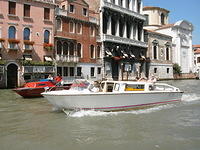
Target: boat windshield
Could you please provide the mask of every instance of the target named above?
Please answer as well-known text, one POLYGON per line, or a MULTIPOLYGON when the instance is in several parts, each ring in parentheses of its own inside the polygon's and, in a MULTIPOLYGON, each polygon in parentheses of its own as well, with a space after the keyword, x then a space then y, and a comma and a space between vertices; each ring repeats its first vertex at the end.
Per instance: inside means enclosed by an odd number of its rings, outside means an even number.
POLYGON ((73 90, 80 90, 78 91, 84 90, 89 88, 87 87, 91 84, 86 80, 74 80, 72 84, 70 89, 73 90))

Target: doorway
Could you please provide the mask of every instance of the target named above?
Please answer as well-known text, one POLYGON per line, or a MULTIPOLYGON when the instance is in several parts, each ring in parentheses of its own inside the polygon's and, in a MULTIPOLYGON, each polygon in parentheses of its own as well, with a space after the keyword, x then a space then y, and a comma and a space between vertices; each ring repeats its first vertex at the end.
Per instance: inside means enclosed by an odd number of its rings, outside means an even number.
POLYGON ((18 81, 17 83, 18 79, 18 66, 14 64, 9 64, 7 67, 7 88, 16 88, 18 85, 18 81))

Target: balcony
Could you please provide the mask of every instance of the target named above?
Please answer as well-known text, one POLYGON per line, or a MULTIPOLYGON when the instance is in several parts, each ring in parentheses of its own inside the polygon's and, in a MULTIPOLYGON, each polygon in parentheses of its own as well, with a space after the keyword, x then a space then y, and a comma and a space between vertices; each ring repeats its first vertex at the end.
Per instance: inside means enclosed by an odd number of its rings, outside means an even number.
POLYGON ((136 46, 141 47, 147 48, 147 43, 140 41, 139 41, 132 39, 125 38, 111 35, 108 35, 104 34, 102 40, 102 41, 106 41, 111 42, 124 44, 136 46))
POLYGON ((146 20, 145 16, 131 10, 126 8, 124 8, 120 6, 113 4, 109 2, 107 2, 104 0, 102 4, 102 7, 108 8, 121 13, 126 14, 130 16, 132 16, 141 20, 146 20))
POLYGON ((79 57, 77 56, 63 55, 56 55, 56 61, 66 62, 70 62, 77 63, 79 62, 79 57))
POLYGON ((68 16, 68 11, 60 8, 56 8, 55 10, 55 14, 58 16, 68 16))
POLYGON ((24 66, 24 73, 54 73, 55 71, 55 70, 54 66, 24 66))

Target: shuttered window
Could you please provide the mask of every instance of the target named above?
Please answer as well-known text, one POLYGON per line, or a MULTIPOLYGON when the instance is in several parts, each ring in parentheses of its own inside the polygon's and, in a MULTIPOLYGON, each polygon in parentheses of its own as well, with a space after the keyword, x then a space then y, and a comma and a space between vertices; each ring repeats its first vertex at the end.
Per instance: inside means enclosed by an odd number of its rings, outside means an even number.
POLYGON ((9 14, 14 15, 16 14, 16 2, 13 2, 9 1, 9 14))
POLYGON ((30 5, 24 4, 24 17, 30 17, 30 5))
POLYGON ((44 20, 49 20, 50 18, 50 9, 48 8, 44 8, 44 20))

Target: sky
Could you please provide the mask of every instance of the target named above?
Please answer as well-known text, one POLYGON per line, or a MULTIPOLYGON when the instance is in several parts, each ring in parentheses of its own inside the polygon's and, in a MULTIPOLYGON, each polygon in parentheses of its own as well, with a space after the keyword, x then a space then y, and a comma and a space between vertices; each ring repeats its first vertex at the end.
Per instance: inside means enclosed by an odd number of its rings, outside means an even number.
POLYGON ((200 45, 200 10, 199 12, 200 6, 200 0, 143 0, 143 6, 152 6, 164 8, 170 11, 169 16, 169 24, 174 23, 180 20, 186 20, 193 24, 194 29, 193 34, 193 44, 196 45, 200 45))

